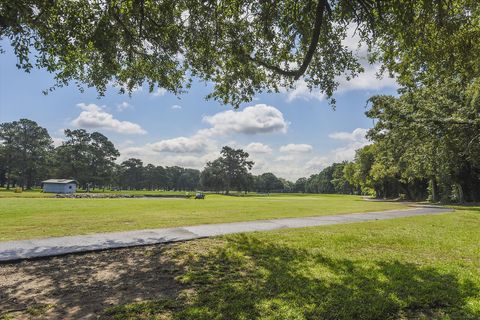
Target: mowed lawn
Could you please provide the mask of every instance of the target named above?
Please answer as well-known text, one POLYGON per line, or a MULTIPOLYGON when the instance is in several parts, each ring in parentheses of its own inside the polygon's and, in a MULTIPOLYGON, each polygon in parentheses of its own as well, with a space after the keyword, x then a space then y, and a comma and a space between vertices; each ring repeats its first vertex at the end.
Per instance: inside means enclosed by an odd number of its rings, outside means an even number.
POLYGON ((228 319, 298 320, 321 319, 480 319, 480 207, 434 216, 425 216, 342 225, 253 233, 201 240, 172 245, 166 250, 156 247, 145 251, 143 265, 152 266, 165 262, 166 256, 174 266, 170 270, 180 270, 173 276, 184 288, 175 298, 151 300, 116 306, 107 310, 104 319, 189 319, 193 320, 228 319))
POLYGON ((130 248, 72 255, 0 265, 0 291, 5 295, 0 301, 0 319, 72 319, 91 318, 109 320, 143 319, 184 320, 318 320, 439 319, 480 320, 480 207, 471 207, 440 215, 413 217, 339 225, 240 234, 171 244, 130 248))
MULTIPOLYGON (((333 195, 295 195, 290 194, 263 196, 238 197, 218 195, 207 195, 206 200, 146 198, 126 199, 78 199, 28 198, 26 194, 18 198, 6 197, 4 192, 0 200, 0 241, 71 235, 152 228, 181 226, 203 224, 277 218, 328 215, 388 210, 405 208, 404 203, 368 202, 357 196, 333 195)), ((43 194, 37 192, 36 196, 43 194)))

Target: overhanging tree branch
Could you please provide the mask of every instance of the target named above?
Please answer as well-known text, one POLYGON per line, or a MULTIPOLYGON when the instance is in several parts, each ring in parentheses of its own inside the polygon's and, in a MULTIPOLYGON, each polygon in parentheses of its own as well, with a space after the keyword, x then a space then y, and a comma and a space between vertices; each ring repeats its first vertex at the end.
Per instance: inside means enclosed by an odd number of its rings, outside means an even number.
POLYGON ((323 23, 325 10, 327 10, 330 14, 331 10, 327 0, 319 0, 316 7, 316 14, 314 27, 311 40, 310 41, 309 47, 301 65, 298 69, 294 70, 285 70, 277 66, 271 65, 264 61, 258 59, 247 54, 247 59, 252 62, 281 75, 285 76, 294 77, 295 80, 298 80, 305 72, 312 59, 317 47, 319 40, 321 29, 323 23))

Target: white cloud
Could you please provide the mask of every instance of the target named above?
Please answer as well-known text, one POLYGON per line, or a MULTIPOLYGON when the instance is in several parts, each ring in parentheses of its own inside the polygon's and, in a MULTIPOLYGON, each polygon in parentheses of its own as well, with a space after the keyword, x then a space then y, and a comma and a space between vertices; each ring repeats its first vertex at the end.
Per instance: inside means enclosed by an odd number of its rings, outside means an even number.
POLYGON ((335 149, 331 151, 331 157, 332 162, 335 162, 350 161, 354 159, 356 150, 362 147, 367 144, 357 143, 353 143, 346 146, 335 149))
POLYGON ((364 128, 357 128, 350 132, 335 132, 328 135, 331 139, 345 141, 349 143, 345 146, 333 150, 332 149, 330 159, 331 157, 332 161, 339 162, 347 160, 353 160, 356 150, 370 143, 366 137, 368 129, 364 128))
POLYGON ((52 137, 54 147, 58 147, 58 146, 62 145, 62 144, 65 140, 64 138, 54 137, 52 137))
POLYGON ((134 107, 127 102, 125 101, 119 104, 117 104, 117 109, 120 113, 121 112, 127 109, 132 108, 134 107))
POLYGON ((311 173, 312 171, 316 173, 322 170, 326 167, 332 163, 332 162, 328 157, 324 156, 319 156, 311 158, 308 162, 307 160, 306 166, 311 173))
POLYGON ((311 152, 313 148, 311 145, 307 144, 286 144, 288 145, 281 146, 279 150, 284 153, 306 153, 311 152))
POLYGON ((121 148, 120 150, 120 154, 121 154, 120 158, 124 160, 125 159, 131 158, 133 157, 140 158, 145 161, 146 161, 147 158, 152 157, 158 156, 158 153, 153 151, 150 147, 146 146, 142 146, 144 147, 131 147, 121 148))
POLYGON ((284 162, 289 161, 293 161, 297 158, 296 155, 290 154, 288 155, 283 155, 275 158, 275 161, 280 161, 284 162))
POLYGON ((368 129, 362 128, 357 128, 349 132, 335 132, 329 135, 329 138, 337 140, 341 145, 335 149, 323 152, 314 152, 313 148, 311 149, 301 144, 292 144, 283 146, 278 150, 282 153, 273 155, 259 154, 253 154, 252 157, 255 164, 253 171, 256 175, 266 172, 272 172, 277 175, 294 181, 300 177, 308 177, 312 174, 317 174, 326 167, 335 162, 341 162, 347 160, 353 160, 356 150, 370 143, 365 136, 368 129), (313 152, 307 152, 309 150, 313 152))
POLYGON ((311 90, 308 86, 306 81, 302 78, 297 81, 294 89, 288 89, 284 87, 279 88, 281 92, 287 95, 287 103, 297 99, 307 100, 305 101, 316 100, 321 101, 325 98, 324 94, 320 92, 320 90, 314 88, 311 90))
POLYGON ((360 37, 356 29, 358 27, 354 24, 350 24, 347 28, 346 33, 346 37, 342 40, 342 44, 354 53, 357 57, 362 58, 366 58, 368 53, 367 49, 368 49, 366 45, 360 43, 360 37))
POLYGON ((150 144, 152 150, 156 152, 161 152, 184 153, 201 153, 207 151, 208 144, 206 140, 199 137, 195 136, 193 137, 179 137, 171 139, 162 140, 152 144, 150 144))
POLYGON ((277 109, 275 107, 263 104, 259 104, 247 107, 240 111, 236 111, 230 110, 218 113, 214 115, 204 117, 203 121, 213 126, 212 128, 199 131, 199 134, 210 136, 219 135, 227 135, 233 133, 238 133, 250 135, 264 133, 272 133, 277 132, 286 133, 288 125, 284 118, 282 113, 277 109))
MULTIPOLYGON (((227 111, 204 117, 203 121, 211 125, 210 128, 202 129, 188 137, 182 136, 146 144, 140 147, 128 146, 121 150, 122 155, 122 159, 130 157, 139 157, 146 162, 158 163, 160 158, 163 164, 174 165, 183 165, 198 168, 202 168, 206 162, 214 159, 219 156, 220 141, 226 142, 225 137, 233 133, 242 134, 253 134, 277 132, 286 132, 288 125, 284 118, 282 113, 276 108, 262 104, 251 106, 239 111, 227 111)), ((253 154, 266 154, 272 151, 269 146, 258 142, 254 142, 249 144, 245 149, 253 154)), ((91 111, 100 111, 94 107, 91 111)))
POLYGON ((378 64, 373 65, 367 63, 363 64, 364 72, 359 74, 357 77, 353 78, 348 82, 345 77, 339 78, 339 86, 337 92, 341 93, 354 90, 378 90, 388 88, 397 88, 397 84, 395 79, 387 76, 386 75, 380 78, 378 76, 381 66, 378 64))
MULTIPOLYGON (((336 149, 317 153, 311 144, 286 144, 273 151, 269 145, 259 142, 250 142, 245 146, 236 141, 235 137, 229 134, 247 134, 277 132, 286 132, 288 125, 280 111, 274 107, 263 105, 255 105, 239 111, 227 111, 204 117, 204 121, 211 126, 198 131, 190 136, 175 137, 145 144, 139 147, 125 143, 120 149, 121 153, 120 161, 132 157, 140 158, 146 163, 150 163, 167 166, 177 165, 192 168, 203 169, 207 162, 219 157, 220 146, 229 145, 236 148, 242 148, 250 153, 250 159, 255 162, 252 172, 256 174, 270 172, 293 181, 300 177, 307 177, 320 171, 334 162, 353 159, 355 150, 369 143, 365 137, 367 129, 358 127, 350 132, 334 132, 328 135, 330 139, 338 140, 339 145, 336 149)), ((84 109, 97 111, 97 107, 84 106, 84 109)))
POLYGON ((145 164, 150 163, 157 165, 168 166, 179 166, 198 169, 203 169, 206 163, 213 160, 219 156, 218 152, 213 152, 200 155, 183 154, 173 153, 159 153, 152 150, 151 145, 145 145, 142 147, 131 147, 120 149, 121 156, 118 161, 122 161, 132 157, 140 158, 145 164))
POLYGON ((357 128, 350 132, 335 132, 328 135, 328 137, 337 140, 357 141, 362 142, 367 140, 366 135, 369 129, 363 128, 357 128))
POLYGON ((174 104, 176 105, 172 105, 171 108, 173 110, 178 110, 182 109, 182 106, 178 105, 174 104))
POLYGON ((71 125, 81 128, 96 129, 102 129, 124 134, 144 134, 148 133, 139 125, 128 121, 121 121, 114 118, 112 114, 105 112, 103 106, 98 106, 94 104, 87 104, 81 103, 76 105, 83 110, 77 118, 71 121, 71 125))
POLYGON ((272 151, 271 147, 267 145, 257 142, 253 142, 251 143, 245 147, 245 150, 250 153, 260 154, 271 153, 272 151))
POLYGON ((158 89, 151 94, 156 97, 164 96, 167 92, 167 90, 163 88, 156 88, 158 89))

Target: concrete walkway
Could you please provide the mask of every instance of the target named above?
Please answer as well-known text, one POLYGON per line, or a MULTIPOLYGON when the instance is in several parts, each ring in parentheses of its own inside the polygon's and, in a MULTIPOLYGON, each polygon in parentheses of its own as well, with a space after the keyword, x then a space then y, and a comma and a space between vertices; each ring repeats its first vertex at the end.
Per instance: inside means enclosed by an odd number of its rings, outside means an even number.
POLYGON ((278 219, 203 225, 171 228, 152 229, 132 231, 61 237, 27 240, 0 242, 0 262, 8 262, 25 259, 55 256, 67 254, 117 248, 174 242, 228 234, 256 231, 265 231, 286 228, 294 228, 340 224, 378 220, 383 220, 423 215, 443 214, 454 210, 438 207, 416 207, 410 209, 386 211, 382 212, 356 213, 340 215, 294 218, 278 219))

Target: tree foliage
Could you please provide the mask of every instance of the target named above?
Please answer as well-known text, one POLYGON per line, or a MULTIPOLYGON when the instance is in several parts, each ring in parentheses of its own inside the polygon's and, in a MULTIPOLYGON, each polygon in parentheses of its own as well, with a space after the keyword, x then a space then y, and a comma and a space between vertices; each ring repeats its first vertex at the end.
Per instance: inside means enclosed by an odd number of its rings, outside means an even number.
POLYGON ((281 86, 293 87, 297 79, 304 78, 309 88, 315 87, 330 98, 338 85, 339 76, 350 78, 363 70, 358 59, 342 41, 346 36, 348 28, 354 29, 371 54, 370 61, 380 61, 386 69, 397 75, 401 85, 413 86, 423 81, 451 74, 452 70, 466 82, 479 77, 480 43, 480 6, 477 0, 424 0, 420 1, 400 0, 367 0, 203 1, 183 0, 177 1, 135 0, 55 1, 5 0, 0 3, 0 37, 9 39, 18 58, 18 67, 28 71, 35 67, 44 68, 55 74, 56 86, 63 86, 72 81, 94 87, 103 93, 109 83, 115 83, 128 92, 147 81, 151 91, 157 86, 178 94, 189 88, 193 77, 213 82, 214 88, 209 97, 237 107, 241 102, 250 101, 255 93, 266 91, 278 91, 281 86))
POLYGON ((325 168, 320 172, 316 174, 311 175, 308 179, 304 178, 297 180, 298 187, 300 192, 314 193, 331 194, 337 193, 342 194, 353 194, 353 189, 352 187, 345 177, 344 172, 344 167, 348 164, 345 162, 341 163, 335 163, 325 168))
POLYGON ((215 160, 207 163, 205 168, 201 175, 202 185, 206 188, 218 191, 225 190, 227 195, 231 189, 242 190, 248 190, 250 179, 249 172, 253 166, 254 162, 248 160, 249 154, 241 149, 234 149, 228 146, 224 146, 221 151, 221 156, 215 160))
POLYGON ((157 166, 150 164, 144 165, 142 160, 134 158, 130 158, 122 162, 116 169, 114 176, 118 177, 118 181, 114 185, 122 189, 135 190, 141 190, 143 189, 152 190, 194 191, 199 187, 200 179, 200 171, 195 169, 191 169, 175 166, 169 167, 157 166))
POLYGON ((75 178, 80 184, 80 186, 85 187, 90 183, 94 185, 106 185, 110 182, 113 171, 116 158, 120 155, 118 151, 110 140, 102 134, 98 132, 89 133, 83 129, 78 129, 74 130, 66 129, 65 134, 67 140, 58 147, 55 154, 56 170, 58 175, 64 177, 75 178))
POLYGON ((48 156, 53 147, 52 142, 47 130, 31 120, 25 119, 19 119, 21 120, 0 124, 0 141, 2 145, 0 149, 0 158, 2 163, 0 167, 4 175, 5 182, 8 188, 12 180, 17 182, 22 188, 30 188, 38 183, 38 179, 46 169, 48 162, 48 156))
POLYGON ((379 197, 392 197, 402 194, 411 199, 424 199, 428 193, 433 201, 478 201, 480 197, 480 104, 478 89, 471 86, 465 87, 459 79, 439 79, 437 83, 407 91, 398 97, 386 96, 375 96, 370 99, 370 108, 366 114, 377 121, 368 134, 374 144, 357 151, 354 164, 344 170, 350 182, 362 188, 373 188, 379 197))

